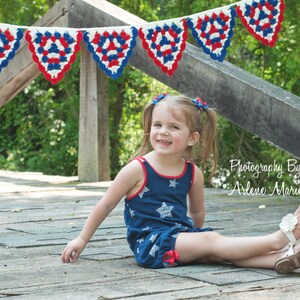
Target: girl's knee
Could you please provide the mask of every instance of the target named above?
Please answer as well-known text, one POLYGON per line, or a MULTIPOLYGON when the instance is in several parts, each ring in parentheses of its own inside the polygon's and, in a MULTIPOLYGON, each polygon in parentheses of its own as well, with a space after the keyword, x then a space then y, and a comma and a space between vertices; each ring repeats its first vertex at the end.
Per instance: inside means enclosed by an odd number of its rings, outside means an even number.
POLYGON ((215 232, 203 232, 199 233, 180 233, 176 240, 175 249, 179 254, 181 262, 188 262, 195 261, 201 258, 208 257, 211 255, 215 255, 213 251, 214 247, 221 235, 215 232))
POLYGON ((213 246, 215 243, 216 242, 221 238, 221 235, 219 233, 212 231, 210 232, 204 232, 200 234, 202 235, 203 233, 203 236, 202 237, 206 244, 209 245, 213 246))
POLYGON ((222 235, 216 232, 208 232, 205 238, 205 241, 209 249, 210 255, 218 257, 220 257, 220 248, 222 248, 222 235))
POLYGON ((212 231, 206 231, 208 232, 192 233, 183 233, 179 234, 176 241, 176 245, 182 245, 192 247, 196 246, 199 247, 204 247, 213 245, 215 242, 221 238, 221 236, 219 233, 212 231))

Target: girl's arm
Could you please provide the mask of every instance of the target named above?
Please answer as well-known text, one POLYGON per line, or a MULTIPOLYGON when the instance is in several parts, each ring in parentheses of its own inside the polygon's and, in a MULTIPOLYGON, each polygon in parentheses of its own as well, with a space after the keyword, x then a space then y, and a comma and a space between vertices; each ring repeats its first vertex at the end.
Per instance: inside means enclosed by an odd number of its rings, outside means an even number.
POLYGON ((194 166, 194 181, 191 188, 188 196, 189 202, 188 201, 189 213, 190 217, 194 220, 195 226, 195 227, 200 228, 202 228, 204 223, 205 214, 204 199, 204 190, 203 192, 204 184, 204 178, 202 173, 200 169, 195 165, 194 166))
POLYGON ((71 261, 76 261, 88 242, 91 238, 99 226, 105 219, 108 215, 116 206, 125 194, 126 195, 139 181, 143 180, 143 172, 140 164, 136 161, 132 161, 121 170, 101 200, 97 204, 92 211, 87 219, 85 224, 79 236, 70 242, 68 243, 61 256, 62 262, 67 263, 71 261))

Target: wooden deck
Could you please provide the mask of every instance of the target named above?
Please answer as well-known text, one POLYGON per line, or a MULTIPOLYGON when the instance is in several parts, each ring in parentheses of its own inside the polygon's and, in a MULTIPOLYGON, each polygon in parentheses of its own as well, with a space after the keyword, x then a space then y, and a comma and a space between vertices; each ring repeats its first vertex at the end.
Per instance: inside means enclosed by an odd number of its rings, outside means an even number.
MULTIPOLYGON (((182 299, 209 299, 299 299, 300 274, 296 273, 287 276, 279 275, 273 270, 242 269, 227 265, 201 265, 158 270, 144 269, 136 265, 125 239, 125 228, 123 222, 123 201, 98 230, 78 262, 73 264, 61 264, 59 255, 67 242, 79 233, 89 212, 105 191, 109 183, 107 182, 84 184, 79 183, 76 177, 69 178, 56 176, 47 176, 37 173, 20 173, 5 171, 0 172, 0 298, 21 299, 182 299)), ((228 191, 207 189, 205 192, 207 212, 206 225, 213 227, 221 233, 231 235, 240 234, 247 235, 268 233, 277 229, 282 216, 287 213, 294 211, 299 204, 299 197, 251 197, 227 196, 228 191)))

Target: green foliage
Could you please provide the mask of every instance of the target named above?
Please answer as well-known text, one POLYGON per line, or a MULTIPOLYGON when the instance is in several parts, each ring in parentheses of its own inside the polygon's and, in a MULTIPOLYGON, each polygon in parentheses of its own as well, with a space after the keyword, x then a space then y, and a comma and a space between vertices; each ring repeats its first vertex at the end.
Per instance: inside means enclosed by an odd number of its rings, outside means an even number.
POLYGON ((218 147, 221 149, 219 161, 219 168, 216 176, 214 180, 214 186, 223 188, 232 189, 237 181, 244 183, 244 184, 248 182, 253 186, 262 186, 270 190, 277 182, 285 182, 287 185, 292 186, 298 183, 296 172, 288 172, 287 167, 287 161, 290 159, 295 159, 291 155, 269 144, 264 140, 229 122, 223 118, 219 116, 219 138, 218 147), (237 168, 231 169, 231 160, 240 160, 241 164, 252 163, 250 164, 256 167, 265 166, 272 166, 275 164, 283 168, 283 173, 279 178, 277 170, 270 172, 262 171, 256 178, 255 172, 249 171, 238 172, 237 168))
MULTIPOLYGON (((0 169, 39 171, 50 174, 71 175, 77 174, 79 102, 79 56, 76 62, 58 85, 53 86, 41 76, 22 92, 0 110, 0 169)), ((265 47, 247 32, 238 17, 226 60, 245 70, 293 93, 299 95, 300 88, 299 73, 300 56, 297 44, 298 33, 297 29, 298 17, 296 7, 299 7, 298 0, 288 0, 286 4, 285 19, 275 48, 265 47)), ((135 152, 142 138, 141 115, 143 107, 157 94, 163 92, 176 93, 133 67, 128 66, 122 76, 116 80, 109 79, 110 119, 111 165, 112 179, 119 170, 135 152)), ((245 183, 249 181, 252 186, 272 187, 278 179, 276 172, 270 174, 263 172, 257 179, 249 172, 230 171, 230 159, 239 159, 244 163, 271 165, 275 161, 280 165, 285 165, 287 160, 292 157, 254 135, 242 129, 219 116, 219 169, 214 180, 214 186, 232 189, 237 180, 245 183)), ((112 0, 111 2, 148 21, 152 21, 184 16, 226 5, 237 1, 221 0, 112 0)), ((54 4, 56 0, 24 0, 8 1, 0 0, 0 21, 14 24, 31 25, 54 4)), ((286 172, 280 180, 288 185, 297 184, 293 175, 286 172)), ((196 44, 190 33, 189 42, 196 44)), ((208 176, 208 170, 204 171, 208 176)))
POLYGON ((30 26, 39 18, 45 14, 49 8, 53 6, 56 1, 54 0, 47 0, 49 1, 43 0, 16 0, 12 1, 2 0, 0 2, 0 21, 11 24, 22 25, 26 25, 30 26))
POLYGON ((148 21, 153 21, 158 20, 158 16, 157 15, 160 8, 158 4, 159 1, 151 0, 134 0, 136 1, 128 0, 111 0, 113 1, 108 1, 126 10, 139 17, 148 21))
POLYGON ((10 102, 0 109, 0 118, 1 122, 0 133, 0 168, 4 169, 15 170, 41 171, 48 174, 73 175, 77 174, 78 122, 78 117, 79 111, 78 102, 78 76, 72 76, 72 74, 78 74, 79 67, 77 62, 70 72, 59 86, 53 86, 49 83, 41 76, 36 79, 32 84, 10 102))
MULTIPOLYGON (((297 0, 291 0, 286 3, 285 20, 282 24, 282 28, 279 34, 279 38, 274 48, 267 47, 250 35, 237 16, 236 23, 232 40, 227 52, 226 60, 247 71, 295 94, 299 95, 300 89, 300 71, 299 67, 300 61, 299 48, 296 43, 297 33, 297 17, 295 8, 300 6, 297 0)), ((253 187, 263 185, 267 188, 271 188, 279 180, 286 183, 288 185, 293 185, 297 183, 293 174, 285 172, 282 177, 278 180, 276 171, 270 174, 263 172, 256 179, 251 172, 244 172, 241 174, 235 171, 230 172, 230 159, 239 159, 243 163, 251 162, 255 165, 263 164, 266 165, 272 165, 275 161, 280 165, 286 168, 286 162, 293 157, 256 136, 240 128, 224 118, 219 117, 219 137, 218 148, 223 150, 219 152, 219 168, 214 180, 214 186, 225 188, 232 188, 238 180, 245 183, 249 181, 253 187)), ((228 0, 162 0, 159 18, 163 19, 188 15, 213 8, 230 4, 228 0)), ((209 174, 209 169, 204 169, 207 179, 209 174)), ((195 44, 195 41, 190 37, 189 42, 195 44)), ((210 182, 206 182, 206 185, 211 186, 210 182)))

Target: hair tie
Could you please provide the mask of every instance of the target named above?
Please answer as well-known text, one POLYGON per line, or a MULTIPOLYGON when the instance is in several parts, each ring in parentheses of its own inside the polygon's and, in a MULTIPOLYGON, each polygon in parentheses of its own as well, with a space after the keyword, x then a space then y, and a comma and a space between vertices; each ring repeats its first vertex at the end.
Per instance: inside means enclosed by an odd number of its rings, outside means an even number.
POLYGON ((200 98, 196 98, 192 100, 192 101, 198 109, 202 110, 205 109, 207 110, 208 108, 208 106, 207 102, 204 101, 200 98))
POLYGON ((154 106, 155 105, 161 100, 165 98, 168 94, 166 93, 162 93, 164 94, 160 94, 155 97, 152 102, 153 102, 154 106))

